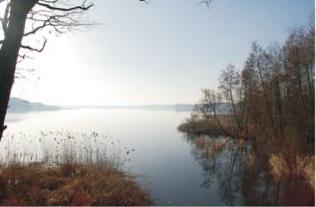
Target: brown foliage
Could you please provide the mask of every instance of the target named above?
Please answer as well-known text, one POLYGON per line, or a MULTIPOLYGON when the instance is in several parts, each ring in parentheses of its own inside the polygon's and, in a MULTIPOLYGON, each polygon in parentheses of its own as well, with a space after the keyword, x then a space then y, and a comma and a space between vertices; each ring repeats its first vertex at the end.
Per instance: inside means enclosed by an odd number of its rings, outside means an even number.
POLYGON ((149 205, 150 203, 148 196, 129 178, 123 174, 94 166, 87 166, 71 164, 66 164, 58 167, 48 168, 41 166, 12 166, 1 169, 0 178, 0 205, 16 205, 20 206, 31 205, 69 205, 73 206, 92 205, 149 205))
MULTIPOLYGON (((199 117, 199 123, 210 123, 217 126, 224 134, 229 136, 235 145, 230 151, 243 160, 238 167, 243 173, 240 189, 245 197, 245 202, 250 205, 258 204, 269 205, 314 205, 315 176, 315 165, 314 161, 315 145, 315 49, 314 23, 310 27, 293 29, 284 45, 272 45, 265 49, 255 43, 240 73, 233 65, 229 65, 222 73, 220 80, 220 85, 217 91, 205 89, 195 117, 199 117), (230 108, 223 119, 217 108, 223 102, 229 104, 230 108)), ((207 147, 204 140, 196 143, 197 147, 204 153, 207 147)), ((220 145, 215 145, 208 151, 215 152, 221 149, 220 145)), ((234 170, 230 170, 228 178, 226 182, 230 181, 234 170)), ((234 157, 231 161, 234 167, 235 159, 234 157)), ((194 121, 193 117, 187 123, 194 121)), ((201 126, 197 123, 196 129, 201 126)), ((190 128, 189 132, 195 130, 190 128)))

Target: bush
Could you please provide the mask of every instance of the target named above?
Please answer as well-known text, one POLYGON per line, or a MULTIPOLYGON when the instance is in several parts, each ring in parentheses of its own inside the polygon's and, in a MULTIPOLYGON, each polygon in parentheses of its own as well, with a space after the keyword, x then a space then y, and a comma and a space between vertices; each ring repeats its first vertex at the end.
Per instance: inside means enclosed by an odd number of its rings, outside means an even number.
POLYGON ((186 135, 192 136, 207 135, 213 137, 224 136, 224 134, 218 126, 213 120, 199 119, 196 120, 192 119, 188 119, 178 127, 178 130, 182 132, 188 134, 186 135))

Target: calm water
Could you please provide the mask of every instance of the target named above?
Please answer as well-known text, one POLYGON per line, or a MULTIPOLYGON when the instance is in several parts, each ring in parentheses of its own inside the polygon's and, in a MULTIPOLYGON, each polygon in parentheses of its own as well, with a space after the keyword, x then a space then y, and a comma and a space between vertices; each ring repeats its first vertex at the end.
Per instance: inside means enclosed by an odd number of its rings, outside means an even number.
MULTIPOLYGON (((5 147, 6 139, 9 139, 9 135, 22 133, 27 135, 40 137, 40 131, 54 131, 67 130, 75 132, 82 132, 87 133, 96 132, 107 135, 118 141, 121 148, 127 147, 136 150, 130 156, 130 161, 127 162, 124 169, 131 174, 136 176, 136 180, 140 183, 142 187, 148 191, 156 204, 165 205, 224 205, 223 197, 220 188, 220 181, 206 169, 202 167, 198 154, 194 148, 184 137, 184 135, 177 131, 177 127, 185 118, 189 116, 188 112, 163 111, 159 111, 128 109, 76 109, 72 110, 65 110, 45 112, 35 112, 19 114, 9 114, 7 118, 8 129, 0 147, 5 147)), ((28 150, 33 151, 41 149, 34 144, 30 144, 28 150)))

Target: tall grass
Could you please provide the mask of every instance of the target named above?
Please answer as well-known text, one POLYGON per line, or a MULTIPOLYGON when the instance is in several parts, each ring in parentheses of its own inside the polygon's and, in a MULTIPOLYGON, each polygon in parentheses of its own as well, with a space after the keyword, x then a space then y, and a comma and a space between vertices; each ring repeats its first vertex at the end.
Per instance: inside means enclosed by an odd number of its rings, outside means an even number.
POLYGON ((42 132, 38 135, 26 135, 21 133, 12 135, 8 134, 4 137, 0 145, 0 164, 5 166, 12 164, 24 164, 35 163, 50 166, 67 163, 90 165, 106 165, 107 168, 119 170, 127 161, 129 155, 134 151, 127 148, 122 149, 120 145, 120 141, 115 139, 95 132, 89 133, 79 133, 67 131, 61 131, 55 132, 49 131, 51 132, 42 132))
POLYGON ((27 136, 23 134, 13 135, 6 135, 0 145, 0 205, 16 206, 33 205, 80 205, 136 205, 141 206, 150 204, 150 200, 148 196, 128 175, 123 173, 123 166, 127 161, 129 156, 133 151, 126 148, 122 149, 119 141, 109 137, 101 135, 95 132, 89 134, 85 133, 74 133, 67 131, 61 131, 59 132, 42 132, 37 136, 27 136))

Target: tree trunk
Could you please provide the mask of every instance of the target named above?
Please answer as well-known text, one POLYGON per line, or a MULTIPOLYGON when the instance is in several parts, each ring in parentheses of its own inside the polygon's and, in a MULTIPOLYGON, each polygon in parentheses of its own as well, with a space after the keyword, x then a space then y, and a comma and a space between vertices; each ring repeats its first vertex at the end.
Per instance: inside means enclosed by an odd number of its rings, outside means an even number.
POLYGON ((14 80, 15 72, 19 51, 23 37, 27 15, 34 6, 38 0, 11 0, 10 5, 10 14, 8 28, 7 26, 5 37, 2 46, 0 50, 0 141, 6 127, 4 124, 6 114, 10 95, 12 87, 14 80))

